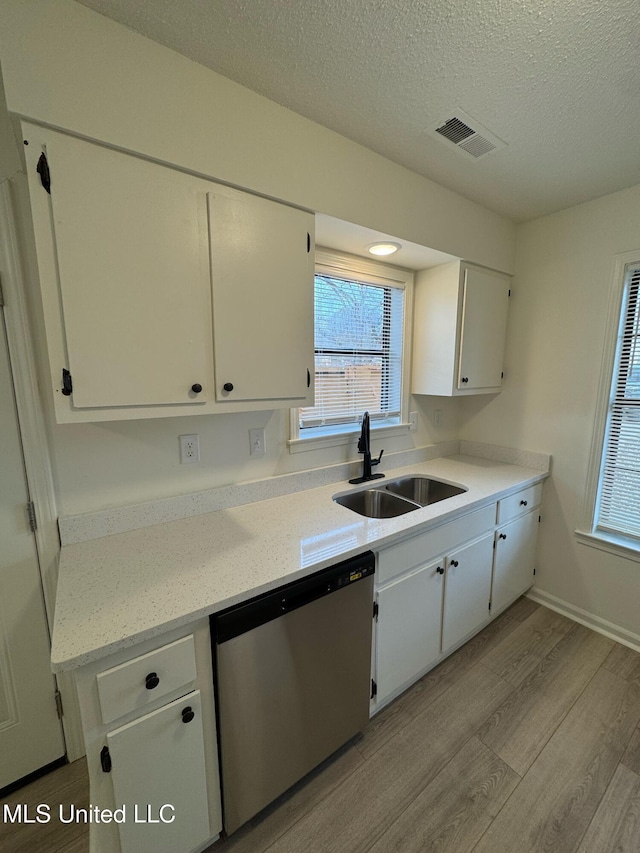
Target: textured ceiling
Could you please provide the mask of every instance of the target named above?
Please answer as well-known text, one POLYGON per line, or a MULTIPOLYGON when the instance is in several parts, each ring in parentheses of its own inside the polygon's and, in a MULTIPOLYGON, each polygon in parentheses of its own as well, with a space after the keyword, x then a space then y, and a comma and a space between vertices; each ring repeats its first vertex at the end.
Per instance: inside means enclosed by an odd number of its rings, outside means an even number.
POLYGON ((119 0, 77 0, 83 4, 333 130, 512 219, 525 220, 640 183, 640 5, 638 0, 323 0, 119 0), (452 115, 460 108, 509 145, 476 162, 428 134, 434 122, 452 115))

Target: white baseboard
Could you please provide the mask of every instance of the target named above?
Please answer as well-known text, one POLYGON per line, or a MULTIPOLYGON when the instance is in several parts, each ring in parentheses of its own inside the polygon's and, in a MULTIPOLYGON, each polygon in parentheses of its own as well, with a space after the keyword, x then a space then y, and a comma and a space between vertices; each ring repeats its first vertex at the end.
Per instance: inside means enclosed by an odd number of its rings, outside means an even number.
POLYGON ((573 620, 587 627, 640 653, 640 635, 632 632, 580 608, 576 607, 561 599, 534 587, 527 594, 528 598, 573 620))

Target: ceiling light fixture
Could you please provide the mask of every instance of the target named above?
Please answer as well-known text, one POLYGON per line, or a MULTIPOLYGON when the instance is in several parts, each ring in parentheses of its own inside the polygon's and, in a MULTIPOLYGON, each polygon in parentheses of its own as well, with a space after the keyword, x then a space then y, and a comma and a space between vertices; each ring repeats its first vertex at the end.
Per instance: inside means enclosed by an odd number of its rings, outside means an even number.
POLYGON ((370 254, 381 256, 385 256, 393 254, 402 248, 401 244, 394 242, 381 242, 371 244, 366 247, 370 254))

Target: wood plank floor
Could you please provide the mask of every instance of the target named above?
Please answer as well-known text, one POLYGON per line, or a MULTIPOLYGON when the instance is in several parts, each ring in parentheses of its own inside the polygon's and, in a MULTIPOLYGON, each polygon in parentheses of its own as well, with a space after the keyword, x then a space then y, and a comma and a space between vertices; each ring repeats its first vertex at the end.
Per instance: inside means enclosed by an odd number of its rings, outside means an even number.
MULTIPOLYGON (((638 853, 640 849, 640 655, 526 599, 522 599, 373 720, 359 736, 234 835, 211 846, 210 853, 473 853, 638 853)), ((0 823, 0 852, 87 853, 88 827, 52 823, 44 826, 13 826, 0 823)), ((12 794, 5 802, 88 805, 86 767, 82 760, 62 768, 12 794)))

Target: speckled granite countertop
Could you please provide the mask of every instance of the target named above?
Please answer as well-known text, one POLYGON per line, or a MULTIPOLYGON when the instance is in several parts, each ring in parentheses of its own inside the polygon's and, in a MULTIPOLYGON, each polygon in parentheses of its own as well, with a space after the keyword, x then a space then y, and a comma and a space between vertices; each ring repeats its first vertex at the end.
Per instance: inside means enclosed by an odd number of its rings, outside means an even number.
POLYGON ((61 554, 52 649, 52 667, 55 672, 70 670, 210 614, 328 566, 367 549, 376 549, 413 531, 420 532, 546 478, 546 471, 469 456, 449 456, 385 472, 387 480, 412 473, 432 476, 469 488, 465 493, 392 519, 367 519, 331 501, 333 495, 354 488, 347 483, 337 483, 253 503, 65 546, 61 554))

